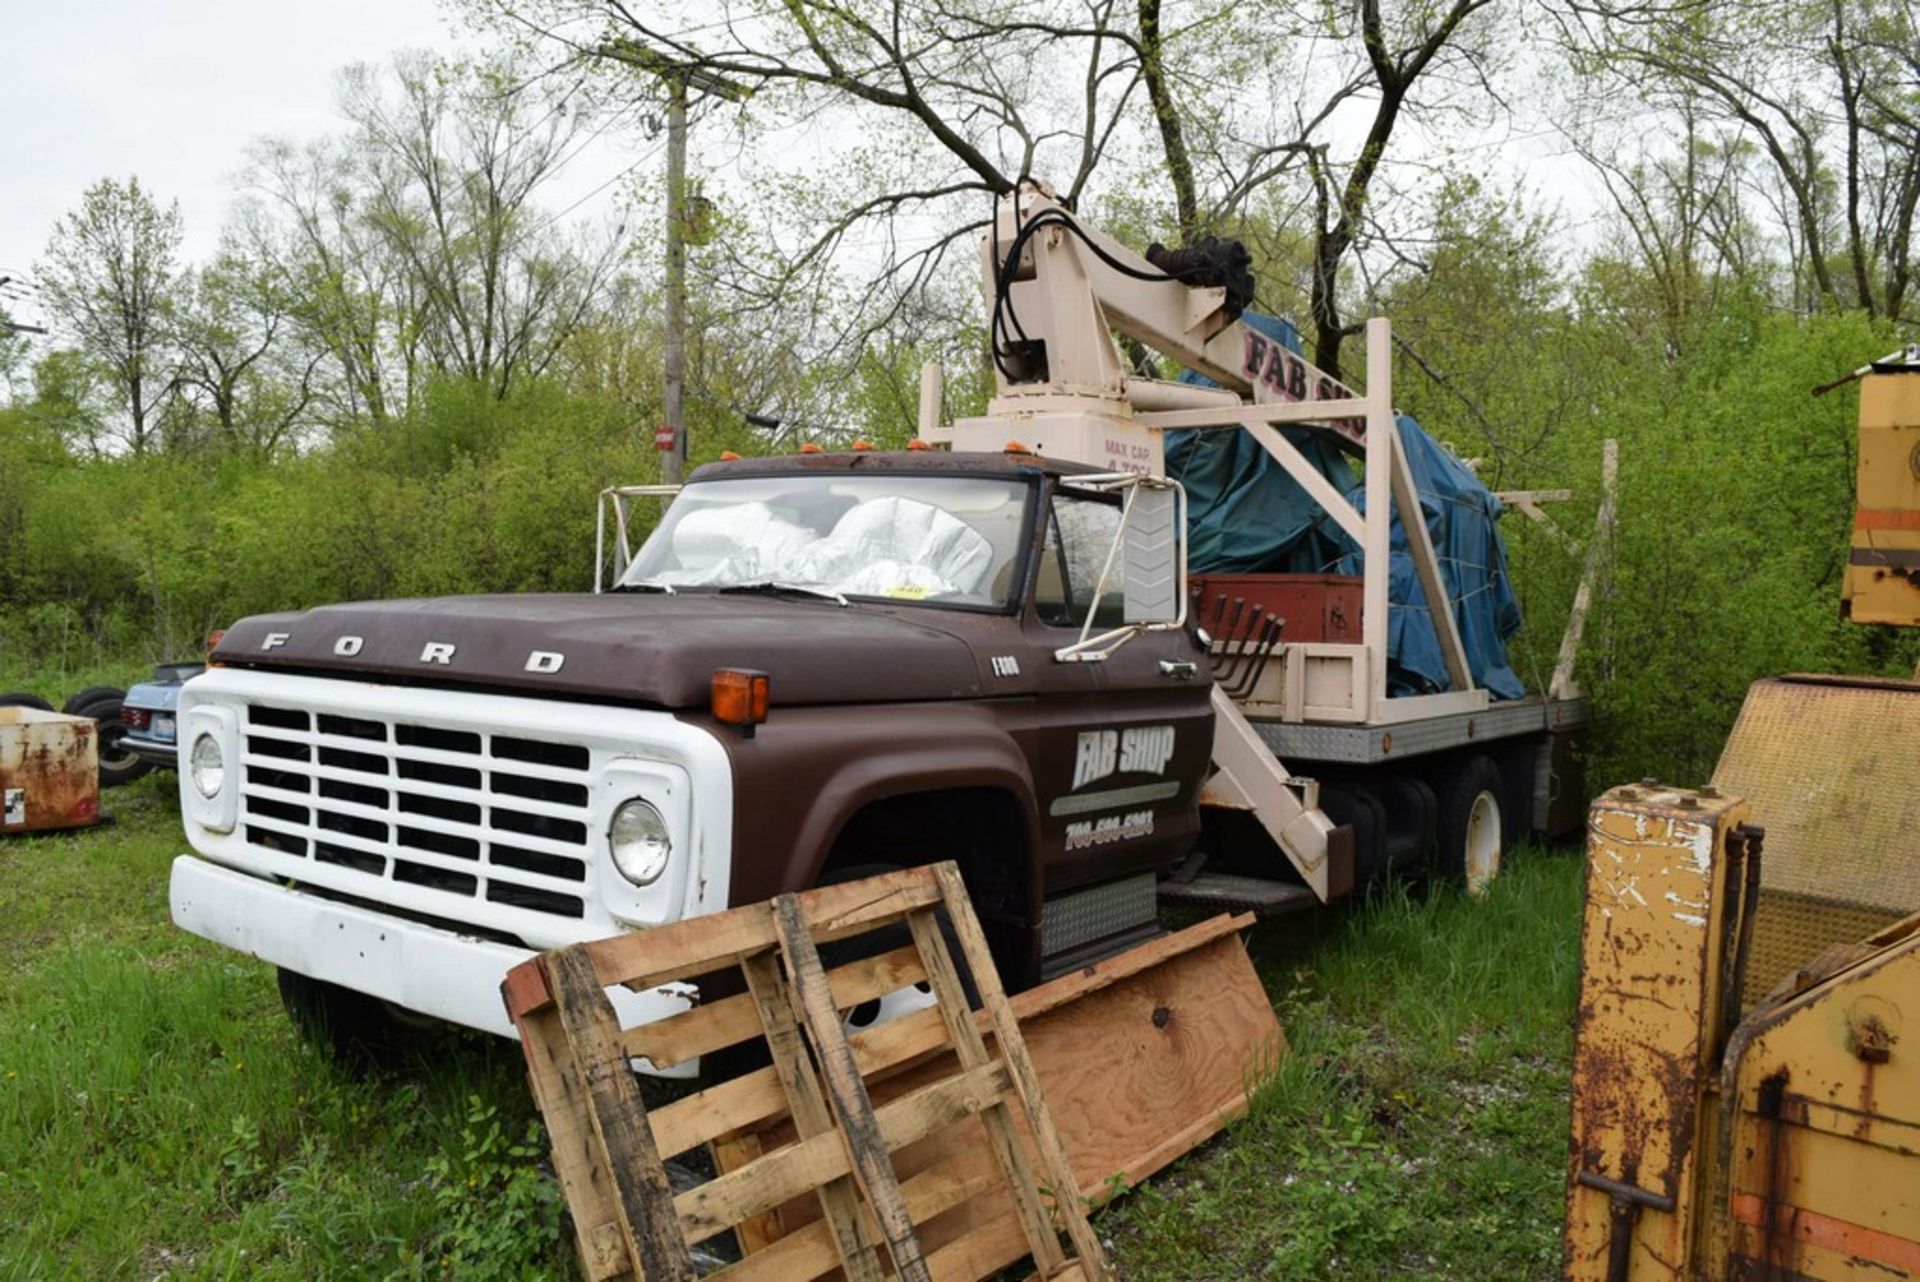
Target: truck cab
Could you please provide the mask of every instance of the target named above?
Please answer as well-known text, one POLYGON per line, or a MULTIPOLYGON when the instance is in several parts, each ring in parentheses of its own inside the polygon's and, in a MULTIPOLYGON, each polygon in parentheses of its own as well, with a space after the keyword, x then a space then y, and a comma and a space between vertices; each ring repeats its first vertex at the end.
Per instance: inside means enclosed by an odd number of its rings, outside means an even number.
MULTIPOLYGON (((174 920, 189 930, 277 964, 308 1003, 333 991, 508 1034, 496 990, 502 974, 531 951, 645 927, 883 868, 957 859, 1010 986, 1028 985, 1154 932, 1156 879, 1193 847, 1213 736, 1210 666, 1185 617, 1180 543, 1134 538, 1154 498, 1177 499, 1177 487, 1015 450, 855 452, 718 462, 698 470, 606 592, 366 602, 246 619, 232 627, 180 701, 183 818, 195 853, 175 863, 174 920)), ((697 998, 685 988, 619 996, 653 1017, 697 998)))

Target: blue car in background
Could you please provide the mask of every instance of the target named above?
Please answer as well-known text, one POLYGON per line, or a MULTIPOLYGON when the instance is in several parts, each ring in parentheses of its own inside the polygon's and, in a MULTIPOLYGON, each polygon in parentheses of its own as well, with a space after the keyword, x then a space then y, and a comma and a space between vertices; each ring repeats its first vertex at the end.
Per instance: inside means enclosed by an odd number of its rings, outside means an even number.
POLYGON ((186 681, 204 670, 204 663, 187 662, 156 666, 153 680, 137 684, 129 689, 122 700, 121 717, 124 727, 118 745, 151 766, 177 767, 177 740, 176 711, 180 690, 186 681))

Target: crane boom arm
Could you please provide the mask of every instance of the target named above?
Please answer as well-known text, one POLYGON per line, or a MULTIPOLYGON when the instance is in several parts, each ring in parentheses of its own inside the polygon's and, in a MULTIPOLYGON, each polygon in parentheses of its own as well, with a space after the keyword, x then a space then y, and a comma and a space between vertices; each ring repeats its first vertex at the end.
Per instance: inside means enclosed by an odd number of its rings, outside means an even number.
MULTIPOLYGON (((1152 381, 1130 375, 1110 335, 1123 333, 1212 380, 1241 402, 1356 400, 1358 395, 1234 314, 1223 287, 1189 284, 1162 271, 1132 249, 1076 218, 1041 186, 1030 184, 1000 203, 993 232, 982 240, 983 266, 1001 394, 1094 393, 1137 400, 1152 381)), ((1345 419, 1326 424, 1356 443, 1364 439, 1364 421, 1345 419)))

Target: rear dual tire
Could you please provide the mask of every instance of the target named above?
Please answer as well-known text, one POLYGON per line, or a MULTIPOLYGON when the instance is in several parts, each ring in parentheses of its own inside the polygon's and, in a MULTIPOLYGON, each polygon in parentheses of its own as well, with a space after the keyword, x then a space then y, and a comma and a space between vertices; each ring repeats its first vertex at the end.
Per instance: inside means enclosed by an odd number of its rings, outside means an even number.
POLYGON ((1464 758, 1439 781, 1438 870, 1445 879, 1464 888, 1471 897, 1484 896, 1500 872, 1509 836, 1504 809, 1505 783, 1497 764, 1488 756, 1477 754, 1464 758))

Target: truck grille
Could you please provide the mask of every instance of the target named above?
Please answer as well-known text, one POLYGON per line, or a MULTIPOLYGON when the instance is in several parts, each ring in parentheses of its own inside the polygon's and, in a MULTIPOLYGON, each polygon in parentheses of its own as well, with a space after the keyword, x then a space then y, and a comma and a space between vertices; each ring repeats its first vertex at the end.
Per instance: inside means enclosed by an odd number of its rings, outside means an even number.
POLYGON ((240 821, 247 843, 330 867, 322 881, 340 890, 378 900, 378 882, 391 881, 448 895, 448 917, 459 917, 454 900, 478 900, 565 917, 583 917, 591 864, 588 856, 590 752, 581 745, 372 718, 351 717, 262 704, 247 705, 243 735, 240 821))

